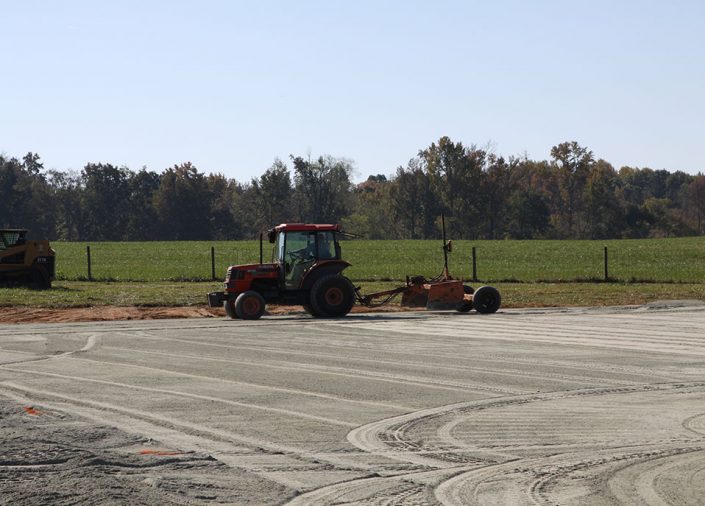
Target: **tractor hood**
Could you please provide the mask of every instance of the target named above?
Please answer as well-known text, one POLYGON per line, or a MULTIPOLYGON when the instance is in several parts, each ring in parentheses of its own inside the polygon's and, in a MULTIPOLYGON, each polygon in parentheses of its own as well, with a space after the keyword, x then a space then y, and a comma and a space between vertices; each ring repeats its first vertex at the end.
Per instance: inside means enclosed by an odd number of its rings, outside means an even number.
POLYGON ((232 291, 241 292, 250 289, 251 285, 253 279, 276 279, 279 274, 279 264, 267 263, 265 264, 251 264, 230 266, 227 271, 224 284, 226 291, 232 291))
POLYGON ((245 273, 250 274, 278 271, 278 264, 274 263, 265 263, 261 264, 257 263, 258 264, 234 265, 229 267, 227 272, 228 274, 228 279, 235 272, 243 273, 242 275, 243 277, 245 273))
POLYGON ((276 263, 256 263, 254 264, 236 265, 230 266, 230 269, 245 270, 249 270, 266 271, 278 268, 276 263))

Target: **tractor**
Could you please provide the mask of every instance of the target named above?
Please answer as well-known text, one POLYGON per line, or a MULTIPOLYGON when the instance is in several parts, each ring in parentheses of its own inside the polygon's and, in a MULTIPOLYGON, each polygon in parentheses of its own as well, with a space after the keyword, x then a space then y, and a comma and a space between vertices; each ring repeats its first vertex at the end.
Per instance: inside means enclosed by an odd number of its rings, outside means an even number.
POLYGON ((338 239, 343 234, 340 225, 291 223, 279 225, 268 231, 269 242, 273 244, 273 263, 262 263, 262 235, 260 235, 260 264, 230 266, 227 270, 223 292, 212 292, 208 294, 209 307, 220 307, 224 305, 227 315, 232 318, 257 319, 264 313, 266 304, 302 305, 307 312, 315 317, 340 317, 346 315, 355 303, 356 291, 349 279, 342 275, 342 271, 352 264, 341 259, 341 250, 338 239))
POLYGON ((51 283, 55 276, 55 252, 50 246, 47 240, 27 240, 28 229, 0 229, 0 284, 11 286, 18 285, 27 285, 36 289, 46 289, 51 288, 51 283))
POLYGON ((342 317, 349 313, 356 301, 367 307, 376 307, 386 304, 397 295, 402 294, 401 306, 410 307, 425 307, 432 310, 454 309, 463 313, 474 309, 481 313, 494 313, 499 309, 501 301, 500 293, 492 286, 483 286, 476 290, 449 275, 448 268, 448 254, 452 248, 452 241, 445 241, 445 225, 443 231, 445 266, 441 275, 429 280, 421 276, 407 276, 406 284, 395 289, 364 295, 341 273, 352 264, 342 259, 339 238, 352 235, 342 231, 340 225, 292 223, 278 225, 267 232, 269 242, 274 244, 272 263, 263 263, 263 234, 260 234, 260 262, 256 264, 230 266, 227 270, 223 291, 208 293, 209 307, 224 307, 229 318, 258 319, 264 314, 266 304, 300 305, 313 317, 342 317), (373 302, 380 297, 385 297, 381 303, 373 302))

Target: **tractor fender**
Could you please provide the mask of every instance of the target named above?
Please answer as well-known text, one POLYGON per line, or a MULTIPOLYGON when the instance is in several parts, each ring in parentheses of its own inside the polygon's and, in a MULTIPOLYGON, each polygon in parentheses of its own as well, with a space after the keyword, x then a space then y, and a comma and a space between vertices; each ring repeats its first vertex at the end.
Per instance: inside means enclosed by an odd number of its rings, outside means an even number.
POLYGON ((352 265, 348 262, 343 260, 326 260, 314 264, 306 273, 302 281, 301 288, 304 289, 310 289, 317 280, 324 276, 341 273, 345 269, 352 265))

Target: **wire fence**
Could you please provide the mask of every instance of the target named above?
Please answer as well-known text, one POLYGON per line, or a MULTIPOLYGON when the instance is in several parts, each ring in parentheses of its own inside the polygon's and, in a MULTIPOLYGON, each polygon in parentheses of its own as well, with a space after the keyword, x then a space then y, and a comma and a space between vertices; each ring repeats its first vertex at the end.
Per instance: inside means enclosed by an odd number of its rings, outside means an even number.
MULTIPOLYGON (((486 282, 666 282, 705 283, 705 238, 691 238, 607 241, 456 241, 449 257, 450 272, 456 278, 486 282)), ((52 246, 57 252, 57 279, 62 280, 121 281, 198 281, 221 280, 230 265, 260 263, 259 241, 223 241, 219 242, 169 242, 57 243, 52 246)), ((435 276, 443 269, 443 252, 439 241, 376 241, 355 240, 343 242, 343 257, 353 265, 345 273, 355 281, 403 281, 407 275, 435 276)), ((263 257, 265 263, 272 260, 271 244, 265 243, 263 257)))

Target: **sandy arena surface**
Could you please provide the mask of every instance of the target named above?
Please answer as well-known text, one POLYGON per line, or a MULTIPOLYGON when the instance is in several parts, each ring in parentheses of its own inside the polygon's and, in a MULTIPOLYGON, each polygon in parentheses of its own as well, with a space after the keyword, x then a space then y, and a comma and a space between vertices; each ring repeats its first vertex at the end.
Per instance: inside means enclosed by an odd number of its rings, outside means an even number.
POLYGON ((643 307, 590 309, 506 310, 494 315, 424 312, 350 315, 340 320, 315 320, 301 314, 270 316, 254 323, 221 318, 78 323, 0 324, 0 504, 182 504, 223 503, 248 504, 591 504, 703 504, 705 500, 705 304, 662 303, 643 307))

